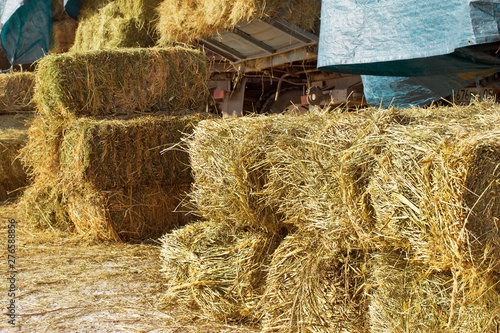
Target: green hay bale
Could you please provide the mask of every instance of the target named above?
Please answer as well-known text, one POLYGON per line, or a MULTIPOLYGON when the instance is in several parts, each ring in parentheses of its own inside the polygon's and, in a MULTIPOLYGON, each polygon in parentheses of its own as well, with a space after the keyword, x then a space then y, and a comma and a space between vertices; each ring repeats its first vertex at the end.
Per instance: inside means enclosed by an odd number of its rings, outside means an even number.
POLYGON ((0 114, 30 111, 34 111, 35 109, 34 103, 32 102, 34 86, 35 76, 32 72, 15 72, 10 74, 0 74, 0 114))
POLYGON ((267 181, 268 170, 272 165, 273 161, 267 158, 268 151, 277 147, 285 146, 290 137, 302 137, 315 128, 314 123, 322 125, 322 120, 316 115, 307 115, 302 117, 288 116, 258 117, 246 117, 234 119, 206 120, 200 123, 196 128, 191 138, 187 140, 189 156, 194 178, 193 190, 191 197, 197 212, 206 219, 216 221, 222 221, 240 227, 249 226, 267 231, 280 230, 283 226, 283 220, 281 214, 277 214, 277 208, 269 203, 266 195, 263 191, 267 181))
POLYGON ((206 83, 208 70, 204 55, 200 51, 178 47, 165 49, 130 49, 54 54, 44 57, 39 63, 36 77, 37 87, 35 97, 40 113, 47 117, 61 116, 65 117, 80 116, 104 116, 142 112, 196 108, 203 104, 207 95, 206 83))
POLYGON ((207 117, 199 115, 182 117, 167 117, 161 118, 143 117, 126 121, 120 120, 103 120, 99 121, 86 118, 76 120, 66 126, 60 148, 60 162, 61 176, 65 182, 74 183, 88 182, 101 189, 123 186, 136 186, 157 183, 166 185, 180 183, 187 183, 192 181, 191 171, 189 167, 188 154, 180 149, 171 149, 162 154, 161 151, 180 143, 182 136, 193 131, 194 124, 207 117))
POLYGON ((27 142, 27 131, 18 129, 0 129, 0 202, 16 196, 19 194, 18 190, 27 185, 28 181, 27 178, 26 171, 17 156, 19 151, 27 142))
POLYGON ((468 283, 463 284, 460 276, 453 276, 452 271, 435 272, 424 266, 413 264, 405 253, 377 253, 369 263, 370 271, 371 299, 369 311, 370 321, 370 332, 445 332, 449 333, 460 332, 496 332, 500 323, 500 287, 498 278, 493 275, 481 279, 472 284, 468 283))
POLYGON ((73 45, 75 40, 75 36, 76 30, 78 26, 78 21, 72 19, 68 17, 67 19, 55 22, 52 23, 51 39, 49 53, 63 53, 68 51, 73 45))
POLYGON ((207 222, 198 222, 184 227, 164 236, 161 240, 162 244, 161 255, 162 271, 168 282, 167 297, 179 304, 192 308, 197 308, 201 310, 204 316, 220 321, 256 321, 260 314, 258 304, 263 291, 267 266, 271 255, 281 238, 266 233, 236 228, 221 223, 207 222))
POLYGON ((161 0, 143 0, 139 1, 131 0, 91 0, 82 2, 79 14, 80 24, 76 33, 75 44, 71 51, 80 51, 121 48, 142 47, 150 47, 156 44, 157 37, 154 25, 158 18, 155 9, 161 0))
MULTIPOLYGON (((160 36, 159 45, 167 45, 174 42, 191 43, 198 39, 207 37, 219 30, 228 29, 234 29, 239 23, 256 19, 264 19, 276 17, 280 11, 288 6, 291 1, 285 0, 274 0, 270 1, 256 0, 242 0, 226 1, 218 0, 184 1, 164 0, 158 7, 159 18, 157 29, 160 36)), ((318 33, 318 25, 320 14, 321 0, 297 0, 290 8, 286 9, 282 18, 303 29, 318 33)))
POLYGON ((375 228, 383 244, 398 248, 408 249, 416 261, 423 262, 438 270, 453 268, 460 269, 464 275, 466 270, 473 269, 488 270, 500 267, 499 244, 500 229, 498 224, 499 204, 497 197, 499 189, 499 131, 482 129, 482 133, 473 127, 482 125, 473 123, 469 125, 434 123, 430 122, 424 125, 388 127, 384 136, 367 138, 369 145, 381 145, 380 153, 376 157, 375 174, 371 181, 370 188, 371 197, 377 218, 375 228))
POLYGON ((319 229, 312 228, 300 230, 287 236, 277 249, 273 255, 266 282, 266 290, 262 300, 264 317, 263 322, 263 332, 368 332, 368 320, 367 316, 368 302, 364 292, 367 273, 365 266, 365 254, 361 251, 345 251, 334 241, 336 230, 332 229, 319 229))

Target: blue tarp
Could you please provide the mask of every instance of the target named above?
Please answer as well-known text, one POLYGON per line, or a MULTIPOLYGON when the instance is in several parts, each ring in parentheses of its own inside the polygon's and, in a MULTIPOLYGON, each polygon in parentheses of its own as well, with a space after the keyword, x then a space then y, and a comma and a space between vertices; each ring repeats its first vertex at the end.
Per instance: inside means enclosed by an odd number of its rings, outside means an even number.
POLYGON ((51 0, 0 0, 0 8, 2 8, 2 14, 0 18, 1 31, 0 36, 1 44, 8 59, 12 65, 25 64, 31 63, 42 57, 48 52, 50 43, 51 23, 51 0))
POLYGON ((318 68, 322 70, 354 74, 362 74, 366 98, 370 103, 378 104, 382 101, 399 105, 422 104, 451 94, 451 89, 455 90, 467 85, 488 73, 493 73, 500 70, 500 59, 492 52, 487 52, 481 46, 500 41, 500 0, 478 1, 464 0, 323 0, 318 60, 318 68), (476 73, 473 79, 463 80, 459 73, 476 73))
MULTIPOLYGON (((0 0, 0 37, 1 45, 11 65, 30 64, 39 59, 48 53, 50 44, 51 28, 52 24, 51 19, 51 0, 0 0)), ((80 0, 64 0, 65 11, 72 17, 76 19, 78 12, 78 8, 80 0)))
POLYGON ((70 16, 75 19, 79 18, 78 17, 78 13, 80 0, 64 0, 64 4, 65 10, 68 14, 70 16))

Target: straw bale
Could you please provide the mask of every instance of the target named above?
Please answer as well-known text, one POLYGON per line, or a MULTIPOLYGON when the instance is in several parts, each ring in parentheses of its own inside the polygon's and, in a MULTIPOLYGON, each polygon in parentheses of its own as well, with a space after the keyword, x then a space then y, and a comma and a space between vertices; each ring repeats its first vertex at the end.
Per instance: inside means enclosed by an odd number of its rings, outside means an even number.
POLYGON ((277 207, 268 203, 267 196, 263 192, 267 179, 268 170, 274 162, 267 156, 269 150, 287 146, 287 141, 294 137, 303 137, 317 126, 321 126, 323 120, 318 116, 313 114, 302 116, 279 116, 247 117, 232 119, 223 119, 202 121, 195 129, 193 135, 188 141, 188 150, 194 177, 193 191, 191 197, 197 212, 206 219, 216 221, 223 221, 241 227, 250 226, 268 231, 279 230, 282 226, 283 220, 281 214, 277 214, 277 207))
POLYGON ((73 46, 75 39, 76 30, 78 26, 78 21, 68 18, 67 19, 55 22, 53 22, 52 26, 51 39, 51 43, 49 53, 62 53, 66 52, 73 46))
POLYGON ((423 262, 438 270, 448 269, 452 267, 462 270, 473 269, 488 270, 498 268, 499 262, 499 242, 498 199, 497 201, 499 171, 498 146, 499 130, 476 132, 473 123, 469 123, 468 128, 457 123, 428 122, 427 124, 408 126, 393 126, 386 129, 385 135, 367 138, 367 146, 380 145, 380 153, 376 158, 375 174, 370 183, 369 190, 377 218, 375 228, 384 244, 392 247, 410 249, 414 260, 423 262))
POLYGON ((89 182, 98 188, 104 189, 120 186, 135 186, 159 183, 166 185, 180 183, 187 183, 192 181, 188 154, 180 149, 170 149, 162 154, 161 151, 179 143, 183 135, 192 132, 194 125, 206 116, 196 115, 181 117, 142 117, 125 121, 121 120, 97 120, 85 118, 78 119, 66 125, 60 148, 60 165, 62 176, 65 182, 74 183, 89 182))
POLYGON ((368 303, 364 291, 367 272, 364 264, 366 255, 361 251, 341 249, 335 241, 335 229, 329 229, 307 228, 288 235, 273 254, 266 282, 266 290, 262 300, 264 317, 263 322, 263 332, 368 332, 368 321, 367 315, 368 303))
POLYGON ((172 110, 196 108, 204 103, 207 95, 206 81, 209 72, 203 53, 196 50, 178 47, 163 49, 123 49, 46 55, 39 63, 36 77, 37 89, 34 97, 39 107, 39 112, 48 117, 58 115, 66 117, 77 116, 108 116, 114 114, 130 114, 136 112, 151 112, 161 110, 172 110))
POLYGON ((285 8, 282 18, 306 30, 318 33, 318 26, 321 4, 321 0, 299 0, 294 2, 291 8, 288 7, 290 0, 235 0, 231 1, 217 0, 184 1, 164 0, 158 7, 159 18, 157 29, 160 36, 159 44, 164 46, 174 42, 191 43, 198 39, 207 37, 220 30, 226 29, 230 30, 235 28, 240 23, 257 19, 274 18, 285 8))
POLYGON ((459 275, 454 275, 451 270, 438 272, 432 270, 428 267, 412 263, 404 252, 376 253, 375 254, 369 264, 370 270, 370 283, 372 287, 369 310, 370 326, 370 332, 445 332, 449 333, 458 332, 496 332, 500 321, 500 293, 499 276, 484 277, 473 284, 468 283, 463 284, 459 275))
POLYGON ((332 235, 335 240, 351 248, 358 248, 368 245, 364 240, 369 238, 374 218, 366 191, 371 173, 371 164, 364 161, 351 162, 357 150, 362 149, 358 143, 367 135, 373 133, 381 133, 378 124, 383 120, 374 118, 376 114, 354 113, 334 113, 322 115, 323 126, 310 131, 309 135, 302 137, 290 137, 289 142, 296 141, 283 149, 274 149, 268 152, 268 158, 274 162, 268 172, 268 180, 264 191, 270 203, 279 207, 278 212, 283 214, 288 222, 300 227, 314 226, 320 228, 333 227, 338 231, 332 235))
POLYGON ((70 223, 73 225, 76 233, 94 240, 129 241, 141 241, 151 239, 156 239, 172 228, 185 224, 190 221, 190 214, 181 209, 177 210, 183 199, 182 197, 189 191, 190 183, 166 186, 159 184, 144 185, 137 187, 121 187, 104 190, 97 190, 88 183, 71 190, 68 195, 66 208, 70 223))
POLYGON ((162 245, 161 255, 162 271, 168 282, 167 297, 187 307, 200 309, 204 316, 220 321, 256 321, 259 316, 258 304, 263 291, 267 264, 270 260, 270 256, 282 238, 259 231, 255 231, 237 228, 216 222, 197 222, 167 234, 161 239, 162 245))
POLYGON ((4 201, 18 194, 17 190, 27 185, 27 177, 26 172, 21 162, 17 159, 17 155, 20 149, 26 144, 27 138, 27 131, 18 129, 0 129, 0 202, 4 201))
POLYGON ((32 102, 34 86, 35 76, 32 72, 15 72, 8 74, 0 74, 0 114, 30 111, 35 111, 34 103, 32 102))
POLYGON ((157 35, 155 29, 155 24, 157 20, 157 15, 154 9, 159 4, 161 0, 144 0, 140 1, 132 0, 101 0, 97 1, 88 1, 82 2, 79 17, 80 24, 77 31, 74 46, 71 51, 82 51, 104 49, 126 48, 137 47, 149 47, 154 46, 157 39, 157 35))

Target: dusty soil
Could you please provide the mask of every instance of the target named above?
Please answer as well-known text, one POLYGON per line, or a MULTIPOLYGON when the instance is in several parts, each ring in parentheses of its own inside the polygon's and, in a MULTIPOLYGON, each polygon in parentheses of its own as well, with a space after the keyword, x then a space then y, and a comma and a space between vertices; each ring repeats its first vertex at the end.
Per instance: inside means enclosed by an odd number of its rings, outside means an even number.
POLYGON ((23 224, 14 205, 4 204, 0 206, 0 237, 1 259, 0 268, 0 300, 2 307, 0 319, 0 332, 243 332, 259 332, 257 328, 211 322, 201 318, 198 313, 189 311, 167 302, 164 297, 166 279, 159 272, 160 266, 158 258, 159 248, 157 244, 89 244, 60 232, 35 230, 23 224), (17 221, 15 230, 15 263, 9 268, 7 247, 9 218, 17 221), (9 295, 10 283, 8 278, 15 277, 15 327, 9 323, 7 306, 12 299, 9 295))

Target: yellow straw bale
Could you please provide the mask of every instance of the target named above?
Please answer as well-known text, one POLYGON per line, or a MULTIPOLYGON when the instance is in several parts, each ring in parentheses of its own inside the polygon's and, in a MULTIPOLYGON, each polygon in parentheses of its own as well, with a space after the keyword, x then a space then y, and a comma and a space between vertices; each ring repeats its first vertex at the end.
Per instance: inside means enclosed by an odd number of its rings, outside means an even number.
POLYGON ((263 291, 267 265, 271 255, 281 239, 275 235, 270 235, 262 232, 242 229, 215 222, 197 222, 167 234, 161 239, 162 245, 161 257, 162 263, 162 271, 168 282, 167 296, 178 303, 191 308, 197 308, 201 310, 204 316, 221 321, 254 321, 258 319, 260 313, 258 307, 259 301, 263 291))
POLYGON ((370 192, 377 219, 375 228, 384 243, 396 248, 404 248, 409 249, 415 260, 425 263, 438 270, 453 268, 464 270, 480 268, 484 270, 496 269, 500 266, 499 247, 500 228, 498 223, 499 204, 497 199, 499 174, 499 130, 484 131, 480 133, 474 131, 472 124, 469 128, 456 124, 428 123, 409 127, 395 126, 387 128, 384 136, 370 139, 383 144, 380 154, 376 158, 375 176, 371 179, 370 192))
POLYGON ((286 147, 289 137, 303 137, 317 125, 322 125, 322 119, 315 115, 307 115, 302 117, 288 116, 258 117, 248 117, 233 119, 207 120, 199 123, 192 136, 188 141, 188 150, 194 177, 193 191, 191 195, 196 210, 200 215, 209 220, 226 222, 241 227, 250 226, 268 231, 279 230, 283 227, 281 214, 277 214, 277 207, 270 204, 263 190, 267 181, 268 170, 274 162, 267 157, 268 151, 277 147, 286 147))
POLYGON ((500 323, 500 288, 498 277, 493 275, 475 282, 463 284, 460 277, 449 271, 436 272, 425 266, 415 264, 402 252, 376 253, 369 264, 370 268, 370 284, 372 288, 370 299, 369 315, 370 319, 370 332, 378 333, 387 332, 444 332, 448 333, 463 332, 496 332, 500 323))
POLYGON ((362 251, 348 250, 341 249, 335 241, 334 229, 307 228, 288 235, 273 254, 266 282, 266 289, 262 302, 264 316, 263 321, 263 332, 368 332, 367 312, 368 302, 364 291, 367 274, 365 266, 365 255, 362 251))

